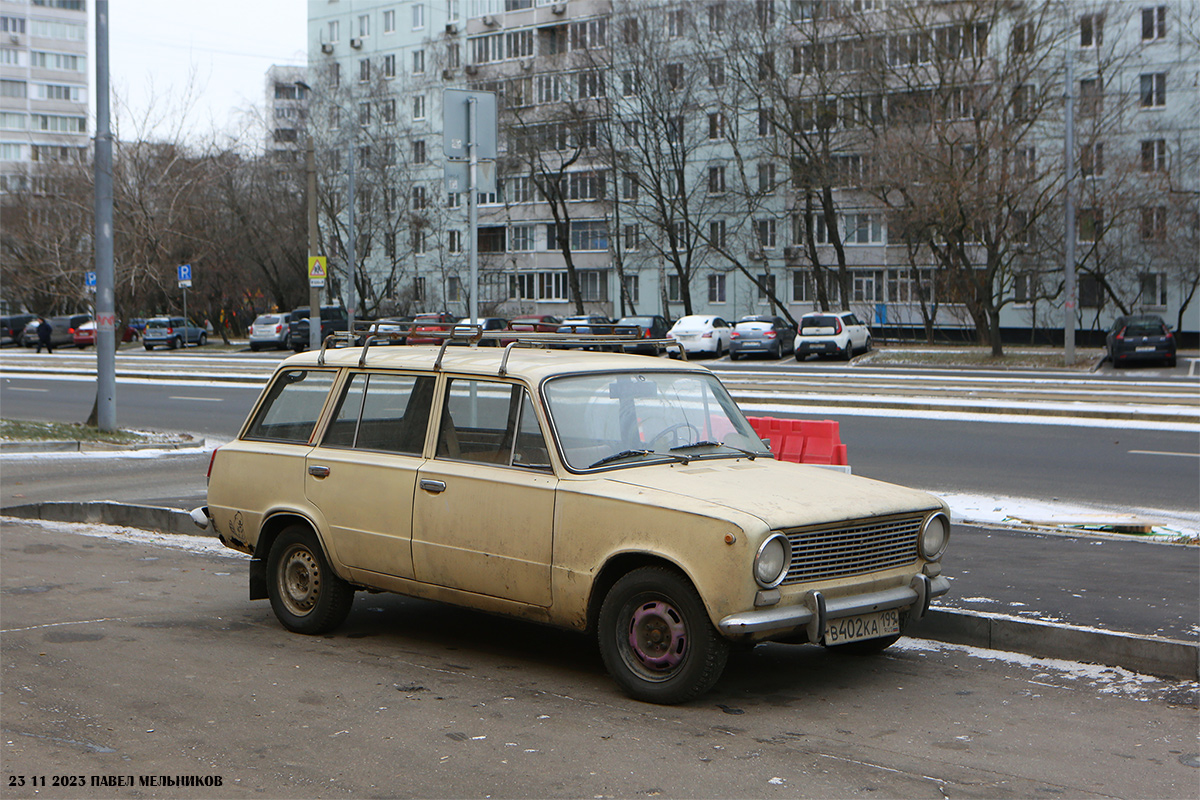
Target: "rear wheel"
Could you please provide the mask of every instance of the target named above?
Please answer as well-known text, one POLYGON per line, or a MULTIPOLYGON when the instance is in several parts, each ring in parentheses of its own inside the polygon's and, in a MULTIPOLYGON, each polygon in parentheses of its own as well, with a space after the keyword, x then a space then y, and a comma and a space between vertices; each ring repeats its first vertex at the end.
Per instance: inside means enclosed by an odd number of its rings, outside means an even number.
POLYGON ((273 611, 285 628, 294 632, 310 635, 323 633, 335 629, 344 621, 352 606, 354 588, 333 573, 313 532, 302 525, 293 525, 283 531, 273 545, 268 556, 268 594, 273 611))
POLYGON ((682 574, 665 567, 642 567, 620 578, 604 599, 598 623, 599 648, 606 668, 616 683, 631 697, 647 702, 670 704, 686 702, 712 687, 721 675, 728 658, 729 644, 715 629, 696 590, 682 574))
POLYGON ((179 337, 175 337, 169 341, 168 348, 172 350, 176 349, 182 346, 182 339, 179 337))
POLYGON ((154 349, 153 345, 149 343, 145 343, 144 346, 145 350, 150 351, 154 349))
POLYGON ((207 337, 206 333, 201 333, 198 340, 198 345, 202 346, 207 343, 207 337))

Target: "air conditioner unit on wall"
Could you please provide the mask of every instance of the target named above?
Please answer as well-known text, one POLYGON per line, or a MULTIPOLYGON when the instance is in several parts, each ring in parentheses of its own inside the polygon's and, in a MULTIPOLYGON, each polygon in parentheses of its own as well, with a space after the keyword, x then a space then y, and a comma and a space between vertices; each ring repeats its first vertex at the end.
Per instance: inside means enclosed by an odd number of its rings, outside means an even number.
POLYGON ((446 33, 452 35, 457 34, 459 30, 458 25, 453 22, 448 22, 445 27, 446 33))
POLYGON ((454 75, 454 70, 447 68, 442 70, 442 76, 443 80, 451 80, 454 75))
POLYGON ((800 245, 785 246, 784 255, 786 261, 793 262, 797 261, 802 257, 803 249, 800 245))
POLYGON ((533 59, 525 59, 520 62, 522 70, 529 71, 533 68, 533 59))
POLYGON ((464 67, 465 72, 470 75, 475 75, 478 71, 478 67, 473 64, 469 64, 464 67))
POLYGON ((482 19, 483 24, 490 27, 496 25, 497 21, 494 16, 490 15, 484 15, 482 19))
POLYGON ((566 10, 566 7, 565 3, 559 3, 553 5, 551 10, 553 14, 560 15, 564 14, 566 10))
POLYGON ((329 43, 321 43, 321 52, 327 55, 334 53, 334 46, 329 43))
POLYGON ((362 42, 361 38, 356 37, 350 39, 350 47, 357 49, 361 49, 363 43, 362 42))
POLYGON ((765 258, 765 254, 760 250, 752 250, 748 252, 748 257, 752 260, 760 261, 765 258))

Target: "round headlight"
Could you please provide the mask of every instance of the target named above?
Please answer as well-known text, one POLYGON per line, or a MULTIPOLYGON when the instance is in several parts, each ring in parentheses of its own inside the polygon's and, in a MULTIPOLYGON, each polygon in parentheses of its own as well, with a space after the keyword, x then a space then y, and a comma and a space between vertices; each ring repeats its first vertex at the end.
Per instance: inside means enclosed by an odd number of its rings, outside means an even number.
POLYGON ((781 534, 775 534, 767 539, 760 547, 756 556, 754 564, 754 576, 759 585, 763 588, 769 589, 778 586, 786 576, 790 561, 790 544, 785 536, 781 534))
POLYGON ((940 559, 947 545, 950 531, 950 521, 944 513, 938 512, 929 517, 925 522, 920 539, 920 546, 921 554, 925 559, 933 561, 940 559))

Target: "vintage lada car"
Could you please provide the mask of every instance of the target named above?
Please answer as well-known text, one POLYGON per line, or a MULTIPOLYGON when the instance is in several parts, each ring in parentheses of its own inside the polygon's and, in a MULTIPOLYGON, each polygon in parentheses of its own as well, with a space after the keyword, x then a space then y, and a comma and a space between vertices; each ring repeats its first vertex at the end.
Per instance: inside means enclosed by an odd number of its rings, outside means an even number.
POLYGON ((887 647, 949 587, 939 565, 951 531, 947 506, 929 494, 838 472, 774 459, 716 376, 701 365, 629 354, 515 346, 501 348, 343 347, 295 355, 281 363, 235 440, 213 453, 206 506, 192 513, 200 524, 211 523, 224 545, 250 555, 250 598, 267 598, 283 626, 304 635, 331 631, 348 617, 356 589, 390 591, 593 633, 609 675, 633 698, 660 703, 685 702, 714 686, 732 647, 766 641, 819 644, 844 651, 869 652, 887 647))

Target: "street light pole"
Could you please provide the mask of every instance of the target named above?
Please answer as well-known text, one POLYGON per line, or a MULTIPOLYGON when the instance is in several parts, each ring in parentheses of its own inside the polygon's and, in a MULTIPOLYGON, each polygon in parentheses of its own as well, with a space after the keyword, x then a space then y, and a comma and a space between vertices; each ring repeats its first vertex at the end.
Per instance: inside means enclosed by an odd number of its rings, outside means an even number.
MULTIPOLYGON (((308 247, 310 260, 318 256, 319 243, 317 205, 317 189, 314 144, 311 131, 306 132, 306 149, 305 156, 307 187, 308 247)), ((310 279, 309 298, 309 348, 314 350, 320 347, 320 288, 310 279)))
POLYGON ((1065 296, 1064 347, 1064 366, 1073 366, 1075 359, 1076 306, 1076 276, 1075 249, 1076 229, 1074 187, 1074 120, 1073 53, 1069 48, 1066 57, 1065 82, 1065 140, 1064 144, 1065 178, 1065 211, 1064 215, 1065 257, 1064 270, 1065 274, 1064 289, 1065 296))
POLYGON ((347 278, 344 290, 344 302, 348 318, 348 331, 352 334, 354 329, 355 317, 355 274, 356 270, 355 183, 355 148, 357 140, 357 129, 358 121, 351 115, 352 131, 349 146, 348 181, 348 191, 347 274, 347 278))

